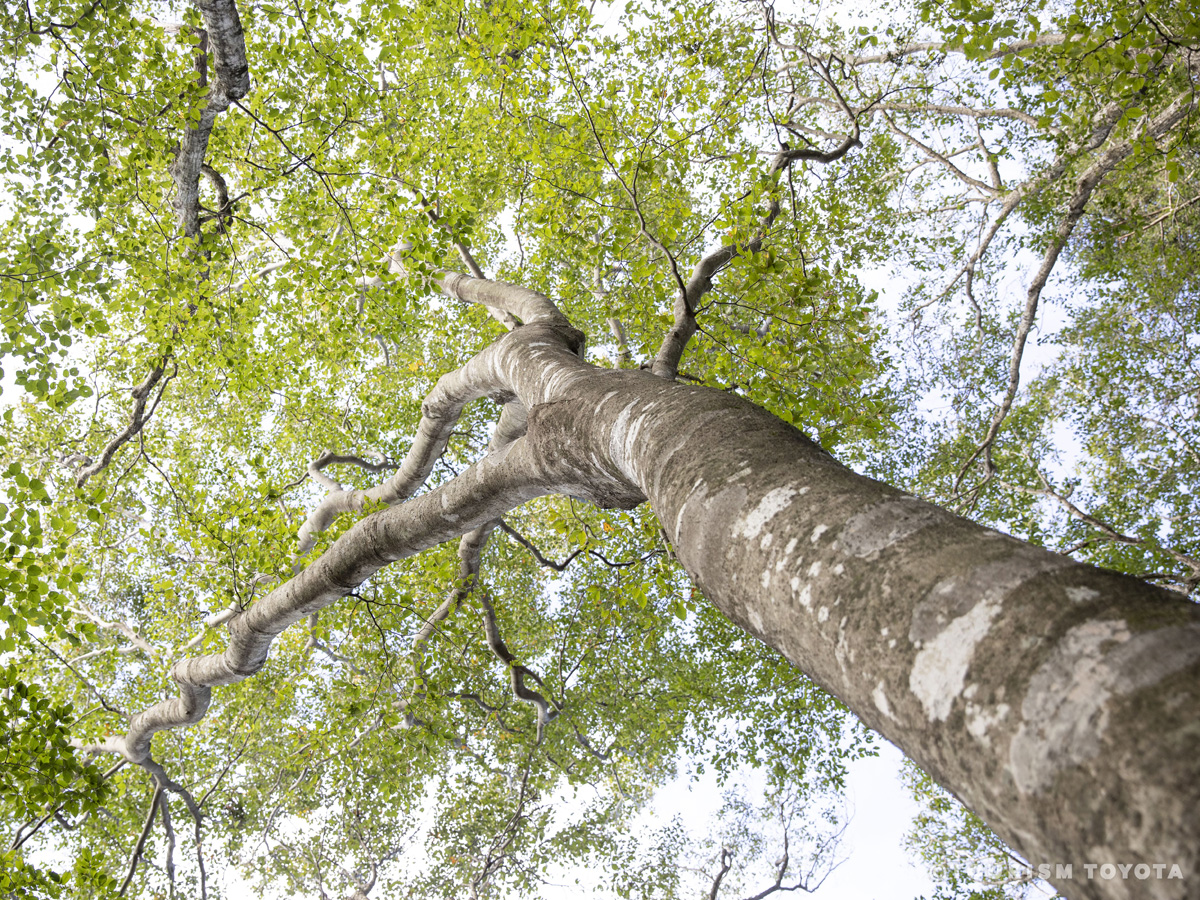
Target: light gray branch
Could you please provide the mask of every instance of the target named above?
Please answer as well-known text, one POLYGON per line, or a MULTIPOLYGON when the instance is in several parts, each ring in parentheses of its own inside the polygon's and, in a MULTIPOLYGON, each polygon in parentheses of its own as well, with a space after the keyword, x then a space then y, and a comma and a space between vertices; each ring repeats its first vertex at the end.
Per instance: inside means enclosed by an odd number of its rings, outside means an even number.
POLYGON ((889 130, 921 151, 929 161, 940 163, 951 175, 970 187, 977 189, 986 195, 993 196, 997 195, 1000 187, 990 185, 971 176, 954 164, 946 154, 940 153, 911 134, 899 128, 891 116, 884 114, 884 119, 889 126, 889 130))
MULTIPOLYGON (((955 486, 956 492, 970 466, 982 456, 986 475, 990 475, 992 468, 990 453, 991 447, 1014 402, 1020 381, 1020 369, 1027 339, 1036 317, 1041 294, 1066 243, 1084 212, 1095 190, 1107 175, 1128 157, 1138 147, 1138 141, 1127 139, 1112 146, 1099 155, 1077 179, 1074 192, 1028 289, 1026 303, 1015 336, 1010 359, 1008 385, 1004 396, 993 415, 986 434, 959 470, 955 486)), ((1195 96, 1190 92, 1181 95, 1146 126, 1146 133, 1154 137, 1164 134, 1183 119, 1195 107, 1195 96)))
POLYGON ((570 323, 553 302, 543 294, 526 288, 452 272, 443 272, 435 276, 433 281, 447 296, 467 302, 479 304, 488 308, 510 314, 524 324, 542 323, 570 327, 570 323))
POLYGON ((117 631, 129 639, 137 649, 149 656, 154 655, 155 649, 132 628, 123 622, 115 621, 110 622, 105 620, 82 603, 77 606, 69 607, 70 611, 87 619, 100 628, 117 631))
MULTIPOLYGON (((910 42, 892 50, 876 54, 869 54, 843 57, 839 60, 846 65, 853 66, 898 62, 912 56, 924 53, 937 54, 962 54, 963 50, 959 47, 942 42, 910 42)), ((1068 36, 1058 33, 1047 33, 1030 40, 1019 40, 1005 43, 982 58, 991 60, 1037 48, 1060 45, 1066 42, 1068 36)))
POLYGON ((201 53, 205 52, 203 41, 212 52, 214 75, 198 122, 184 131, 171 171, 176 190, 174 205, 178 226, 186 237, 197 239, 200 233, 199 208, 199 177, 204 166, 209 139, 217 116, 249 92, 250 82, 244 37, 236 5, 232 0, 193 0, 201 13, 205 36, 202 40, 201 53))
MULTIPOLYGON (((405 185, 407 189, 414 199, 423 209, 429 222, 434 226, 450 234, 453 244, 463 263, 474 278, 485 279, 485 274, 468 247, 454 236, 450 231, 424 195, 411 186, 405 185)), ((512 330, 520 324, 508 310, 488 307, 489 314, 508 330, 512 330)))
POLYGON ((321 476, 320 481, 332 489, 302 524, 298 536, 297 558, 303 557, 313 548, 319 535, 327 529, 341 513, 362 511, 367 501, 394 505, 410 497, 427 479, 434 465, 443 453, 464 406, 471 401, 487 396, 505 397, 512 395, 509 380, 500 363, 503 348, 494 343, 483 350, 462 367, 441 377, 422 405, 422 416, 408 453, 393 476, 375 487, 364 490, 342 490, 339 483, 321 476))
POLYGON ((228 648, 222 653, 176 662, 171 672, 180 694, 134 716, 126 735, 110 737, 92 750, 121 753, 128 760, 140 763, 148 758, 151 737, 159 731, 197 723, 209 709, 212 687, 236 683, 260 670, 275 638, 282 631, 349 593, 382 567, 491 522, 510 509, 542 494, 562 490, 568 474, 554 471, 554 462, 529 447, 525 439, 519 438, 503 450, 485 457, 448 483, 403 504, 375 512, 352 527, 307 568, 259 600, 254 606, 230 620, 228 648))

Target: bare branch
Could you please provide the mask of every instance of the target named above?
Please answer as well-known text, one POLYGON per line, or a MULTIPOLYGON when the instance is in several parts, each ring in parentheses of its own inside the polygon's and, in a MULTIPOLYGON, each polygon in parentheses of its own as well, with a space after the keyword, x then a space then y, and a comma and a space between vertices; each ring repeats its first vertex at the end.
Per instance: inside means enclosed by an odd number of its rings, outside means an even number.
POLYGON ((482 608, 485 637, 492 652, 507 668, 510 676, 510 686, 514 697, 533 706, 537 714, 537 744, 542 742, 545 726, 559 714, 561 707, 556 703, 552 705, 542 694, 527 687, 524 680, 529 677, 541 684, 541 679, 533 671, 518 663, 506 645, 500 633, 493 606, 486 592, 480 592, 479 599, 482 608))
POLYGON ((174 376, 174 372, 164 379, 166 358, 152 369, 145 379, 130 391, 136 401, 129 422, 124 429, 115 436, 103 450, 99 459, 84 467, 76 476, 76 487, 83 487, 91 477, 105 469, 109 464, 114 454, 126 443, 138 434, 153 414, 161 399, 167 385, 174 376), (156 385, 160 386, 153 402, 148 412, 146 407, 151 392, 156 385))
MULTIPOLYGON (((956 494, 971 464, 982 457, 986 476, 992 471, 990 450, 1001 425, 1010 411, 1020 383, 1020 369, 1027 339, 1036 317, 1041 294, 1064 246, 1084 212, 1093 193, 1104 178, 1137 148, 1137 141, 1129 139, 1112 146, 1099 155, 1077 179, 1073 195, 1028 289, 1026 304, 1015 335, 1010 361, 1008 385, 1004 396, 994 413, 985 436, 960 468, 955 483, 956 494)), ((1166 132, 1184 118, 1195 106, 1195 96, 1190 92, 1181 95, 1146 126, 1146 133, 1156 137, 1166 132)))
POLYGON ((387 460, 378 463, 374 463, 354 455, 335 454, 326 448, 308 467, 307 471, 310 477, 330 490, 335 491, 345 490, 343 485, 330 477, 324 474, 323 470, 331 465, 344 464, 354 465, 368 473, 375 474, 395 469, 398 465, 387 460))
POLYGON ((143 827, 135 846, 130 859, 126 876, 118 892, 118 896, 124 896, 134 876, 145 847, 145 844, 157 813, 163 788, 160 784, 156 782, 143 827))
POLYGON ((174 851, 176 844, 176 837, 171 818, 168 799, 165 792, 160 795, 160 802, 163 826, 167 841, 165 868, 169 883, 173 888, 175 881, 174 851))
MULTIPOLYGON (((1021 110, 1006 107, 982 109, 955 104, 911 103, 896 101, 876 100, 858 112, 863 112, 868 109, 895 112, 948 115, 958 116, 974 119, 1004 118, 1019 121, 1032 127, 1042 128, 1038 118, 1021 110)), ((1060 129, 1051 127, 1048 131, 1052 134, 1058 133, 1060 129)))
POLYGON ((151 757, 147 756, 138 764, 153 777, 154 781, 164 789, 181 797, 184 801, 190 813, 198 825, 202 822, 203 816, 202 810, 188 790, 169 777, 162 766, 151 757))
POLYGON ((732 867, 732 856, 726 847, 722 847, 720 861, 720 869, 714 878, 709 893, 709 900, 716 900, 723 880, 732 867))
POLYGON ((536 546, 501 519, 498 524, 501 529, 529 551, 541 565, 560 572, 566 570, 570 563, 583 552, 584 548, 575 549, 562 563, 557 563, 544 556, 536 546))
POLYGON ((921 151, 930 160, 941 164, 951 175, 970 187, 975 188, 986 195, 993 196, 998 194, 999 188, 988 184, 970 176, 955 164, 945 155, 940 153, 914 136, 898 127, 891 116, 884 114, 884 119, 893 133, 905 140, 921 151))

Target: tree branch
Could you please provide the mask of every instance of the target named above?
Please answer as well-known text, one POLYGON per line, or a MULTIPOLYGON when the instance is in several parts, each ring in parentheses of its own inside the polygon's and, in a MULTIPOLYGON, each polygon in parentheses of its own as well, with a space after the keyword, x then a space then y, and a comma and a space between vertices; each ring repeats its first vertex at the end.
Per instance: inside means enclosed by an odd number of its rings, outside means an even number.
POLYGON ((561 563, 557 563, 544 556, 536 546, 504 521, 500 520, 498 524, 501 530, 510 536, 529 551, 542 566, 561 572, 566 570, 572 561, 582 553, 584 548, 579 548, 574 551, 561 563))
POLYGON ((222 653, 176 662, 171 673, 179 688, 179 697, 163 701, 133 717, 127 734, 110 737, 92 750, 120 753, 131 761, 141 763, 148 758, 151 737, 159 731, 197 723, 208 712, 213 686, 237 683, 261 669, 277 634, 347 594, 382 567, 493 521, 508 510, 536 496, 573 487, 569 470, 558 471, 558 461, 544 456, 520 437, 502 450, 488 455, 451 481, 404 504, 375 512, 352 527, 313 563, 229 622, 229 647, 222 653))
MULTIPOLYGON (((1138 143, 1130 138, 1105 150, 1077 179, 1074 192, 1028 289, 1026 302, 1014 340, 1010 360, 1008 385, 1004 396, 994 413, 985 436, 960 468, 955 481, 954 490, 957 494, 967 471, 974 462, 982 457, 986 477, 992 473, 991 446, 1013 404, 1020 382, 1020 369, 1027 339, 1035 319, 1041 295, 1062 250, 1084 212, 1092 195, 1104 178, 1137 148, 1138 143)), ((1190 92, 1181 95, 1146 126, 1146 133, 1153 137, 1160 136, 1183 119, 1195 107, 1195 96, 1190 92)))
MULTIPOLYGON (((942 42, 912 42, 885 53, 843 57, 840 61, 846 65, 851 66, 898 62, 908 57, 922 53, 941 54, 963 54, 962 48, 942 42)), ((1007 42, 981 58, 991 60, 1037 48, 1060 45, 1066 42, 1068 36, 1058 33, 1047 33, 1032 39, 1007 42)))
MULTIPOLYGON (((430 223, 450 235, 453 245, 470 273, 474 278, 485 279, 485 274, 466 245, 455 237, 450 231, 424 195, 410 185, 404 185, 414 199, 423 209, 430 223)), ((521 324, 506 310, 488 307, 488 313, 509 331, 521 324)))
MULTIPOLYGON (((687 344, 698 329, 695 312, 701 298, 712 289, 712 280, 715 275, 739 257, 757 252, 781 209, 778 201, 773 199, 757 229, 757 234, 750 240, 725 244, 697 262, 674 310, 674 322, 664 339, 652 365, 654 375, 673 380, 677 377, 679 364, 687 344)), ((795 148, 785 147, 776 154, 764 177, 769 178, 785 170, 795 161, 802 160, 826 164, 841 158, 853 148, 860 147, 858 121, 852 117, 852 129, 839 146, 829 151, 823 151, 813 148, 795 148)))
POLYGON ((445 449, 464 406, 473 400, 490 395, 502 400, 512 396, 509 380, 500 363, 504 348, 497 342, 481 351, 460 369, 442 376, 422 404, 422 416, 408 452, 392 477, 371 489, 345 491, 337 481, 320 479, 331 490, 304 522, 298 533, 297 560, 309 553, 318 538, 342 512, 360 512, 368 501, 393 505, 406 499, 422 486, 445 449))
POLYGON ((536 711, 537 742, 540 746, 543 739, 545 726, 559 714, 561 707, 556 703, 552 704, 540 693, 529 688, 525 684, 526 676, 541 684, 541 679, 533 671, 518 663, 501 636, 495 614, 494 608, 486 591, 479 593, 479 599, 482 609, 485 638, 492 652, 508 669, 510 680, 510 687, 514 697, 534 707, 536 711))
POLYGON ((1034 470, 1041 484, 1039 489, 999 480, 1002 486, 1015 491, 1052 500, 1065 510, 1069 515, 1096 530, 1108 541, 1143 547, 1154 552, 1162 553, 1191 570, 1191 576, 1180 580, 1190 586, 1200 583, 1200 560, 1165 546, 1154 540, 1124 534, 1106 522, 1080 508, 1066 496, 1054 489, 1050 482, 1027 454, 1026 458, 1034 470))
POLYGON ((118 896, 124 896, 134 876, 157 812, 163 788, 161 784, 156 782, 150 803, 142 830, 133 850, 128 867, 128 872, 118 892, 118 896))
POLYGON ((186 237, 198 239, 200 232, 199 209, 199 177, 204 167, 209 138, 217 116, 249 92, 250 82, 244 37, 236 5, 232 0, 194 0, 200 11, 209 48, 213 54, 215 77, 209 85, 204 106, 196 124, 186 129, 170 169, 176 192, 173 203, 179 228, 186 237))
POLYGON ((727 848, 721 847, 720 869, 714 878, 709 892, 709 896, 708 900, 716 900, 723 880, 732 867, 732 857, 727 848))
POLYGON ((142 382, 130 390, 135 400, 134 408, 127 426, 112 439, 102 452, 98 460, 87 465, 76 475, 76 487, 81 489, 92 476, 104 470, 109 464, 115 453, 126 443, 139 433, 152 416, 162 398, 167 385, 174 376, 175 372, 163 379, 167 359, 165 358, 156 365, 142 382), (151 392, 155 385, 159 385, 158 391, 148 412, 146 406, 151 392))

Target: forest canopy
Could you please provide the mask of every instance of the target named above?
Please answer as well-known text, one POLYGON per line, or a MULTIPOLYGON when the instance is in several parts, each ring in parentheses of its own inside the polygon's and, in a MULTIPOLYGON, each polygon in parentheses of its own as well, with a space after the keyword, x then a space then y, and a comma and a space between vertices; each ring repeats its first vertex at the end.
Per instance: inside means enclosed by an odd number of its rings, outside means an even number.
MULTIPOLYGON (((527 3, 511 0, 316 2, 41 0, 0 11, 2 426, 0 463, 2 818, 13 839, 0 867, 0 889, 13 896, 219 896, 218 869, 287 896, 532 896, 542 881, 587 865, 612 895, 662 897, 816 886, 831 863, 840 819, 808 814, 837 798, 848 763, 877 740, 843 705, 704 601, 650 505, 603 509, 567 492, 533 499, 484 528, 391 565, 279 635, 260 671, 214 693, 194 725, 160 732, 141 763, 123 762, 131 718, 177 692, 171 666, 225 648, 233 621, 321 559, 357 522, 419 490, 439 490, 506 445, 503 391, 458 397, 453 377, 501 336, 535 321, 455 295, 460 274, 520 286, 547 298, 586 339, 579 355, 596 368, 639 371, 744 397, 798 428, 853 468, 1031 542, 1195 596, 1200 582, 1200 258, 1196 114, 1200 21, 1188 3, 881 3, 861 12, 759 2, 527 3), (696 849, 678 822, 647 836, 629 831, 646 799, 680 772, 711 771, 730 784, 757 768, 765 797, 733 797, 709 847, 696 849)), ((978 859, 1006 849, 935 795, 919 852, 931 858, 962 844, 978 859)))

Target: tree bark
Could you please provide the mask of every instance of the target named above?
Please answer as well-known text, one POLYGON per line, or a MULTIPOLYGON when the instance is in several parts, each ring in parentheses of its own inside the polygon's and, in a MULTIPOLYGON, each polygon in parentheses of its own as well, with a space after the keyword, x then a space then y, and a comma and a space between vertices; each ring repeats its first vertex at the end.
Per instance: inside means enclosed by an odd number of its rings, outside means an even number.
POLYGON ((1178 594, 1038 548, 984 527, 847 469, 789 425, 733 395, 664 381, 644 372, 595 370, 564 351, 550 365, 541 353, 542 384, 559 385, 530 410, 543 436, 554 435, 573 469, 603 472, 646 495, 687 570, 709 600, 738 625, 781 653, 951 790, 1035 866, 1072 866, 1072 879, 1049 879, 1071 898, 1195 897, 1200 830, 1200 609, 1178 594))
MULTIPOLYGON (((526 433, 439 489, 363 518, 305 570, 232 620, 226 653, 178 662, 173 672, 182 694, 134 717, 129 733, 98 748, 145 760, 153 732, 198 721, 208 706, 210 686, 236 682, 258 670, 279 632, 348 593, 380 567, 483 525, 540 493, 567 493, 607 507, 631 507, 648 499, 687 571, 711 602, 740 627, 777 650, 950 789, 1035 866, 1072 866, 1072 879, 1051 879, 1069 898, 1181 900, 1195 890, 1200 839, 1200 608, 1176 594, 1127 576, 1088 566, 995 532, 848 469, 791 426, 730 393, 678 384, 647 372, 599 369, 579 359, 580 335, 569 324, 529 307, 527 323, 487 349, 488 387, 528 411, 526 433)), ((503 303, 503 285, 485 291, 481 302, 503 303)))

